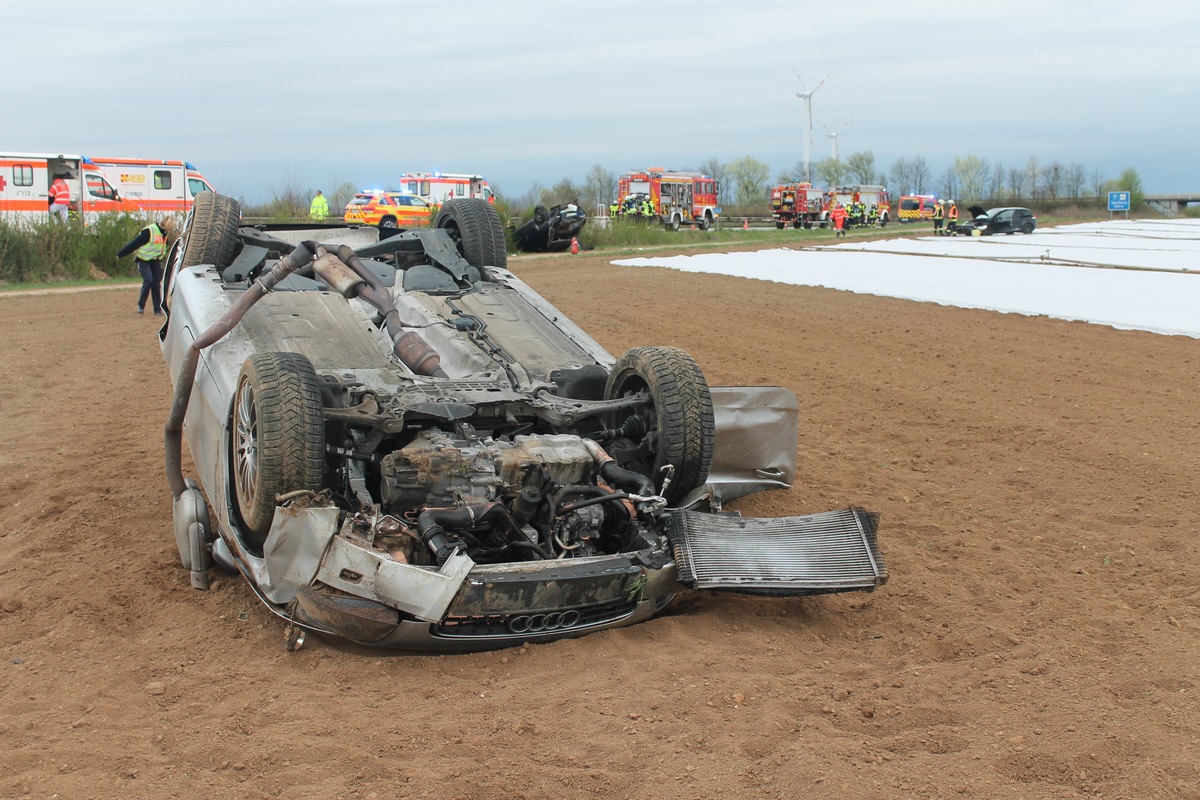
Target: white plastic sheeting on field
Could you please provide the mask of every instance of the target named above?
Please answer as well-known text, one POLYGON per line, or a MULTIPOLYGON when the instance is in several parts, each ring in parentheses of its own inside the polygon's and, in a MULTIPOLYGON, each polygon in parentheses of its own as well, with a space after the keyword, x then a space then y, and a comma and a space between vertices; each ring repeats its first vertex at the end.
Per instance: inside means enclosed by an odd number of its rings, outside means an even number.
POLYGON ((1200 220, 1117 220, 1041 229, 1029 235, 1018 234, 983 237, 923 237, 795 249, 787 248, 741 253, 616 260, 617 265, 667 267, 689 272, 715 273, 799 285, 815 286, 955 306, 1085 321, 1125 329, 1135 329, 1200 338, 1200 220))

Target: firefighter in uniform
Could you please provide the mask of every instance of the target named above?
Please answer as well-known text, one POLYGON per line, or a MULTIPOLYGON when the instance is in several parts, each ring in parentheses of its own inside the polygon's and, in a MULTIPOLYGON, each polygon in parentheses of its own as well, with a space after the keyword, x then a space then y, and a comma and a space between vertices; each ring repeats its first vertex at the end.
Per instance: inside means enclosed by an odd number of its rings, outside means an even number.
POLYGON ((846 208, 842 204, 838 203, 830 213, 834 226, 836 232, 834 237, 845 237, 845 226, 847 214, 846 208))
POLYGON ((944 235, 942 229, 945 213, 944 205, 942 200, 938 200, 935 205, 933 213, 934 234, 938 236, 944 235))
POLYGON ((137 305, 137 313, 143 314, 148 296, 152 298, 153 303, 152 308, 155 316, 162 315, 161 283, 163 275, 162 261, 166 251, 167 239, 176 226, 172 217, 165 217, 160 222, 147 225, 128 243, 117 254, 118 259, 134 253, 136 263, 143 281, 137 305))
POLYGON ((957 226, 959 215, 958 208, 953 200, 948 201, 949 208, 947 214, 948 219, 947 224, 947 230, 946 235, 955 235, 957 231, 957 226))

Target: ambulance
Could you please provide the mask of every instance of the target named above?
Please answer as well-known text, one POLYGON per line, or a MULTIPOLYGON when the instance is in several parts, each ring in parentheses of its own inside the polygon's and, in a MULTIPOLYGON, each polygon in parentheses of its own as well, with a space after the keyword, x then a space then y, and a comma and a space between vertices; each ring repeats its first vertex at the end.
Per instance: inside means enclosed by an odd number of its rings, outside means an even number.
POLYGON ((400 177, 400 187, 401 191, 421 198, 431 205, 439 207, 446 199, 475 198, 482 198, 495 205, 495 196, 488 183, 482 176, 475 174, 462 174, 435 172, 407 172, 400 177))
MULTIPOLYGON (((211 190, 211 186, 186 162, 134 162, 126 167, 127 189, 120 186, 120 172, 105 172, 116 167, 102 167, 95 159, 76 154, 0 152, 0 219, 16 223, 43 221, 48 218, 50 183, 61 177, 68 186, 70 199, 69 214, 88 222, 105 213, 183 213, 190 209, 196 191, 211 190), (135 180, 136 164, 147 164, 142 181, 135 180), (174 163, 183 165, 176 170, 174 163)), ((115 165, 117 160, 109 159, 107 163, 115 165)))
POLYGON ((191 208, 198 193, 206 191, 213 192, 213 187, 193 165, 185 161, 171 160, 152 160, 125 158, 96 157, 91 160, 101 171, 126 203, 136 205, 137 210, 151 212, 172 212, 184 214, 191 208))

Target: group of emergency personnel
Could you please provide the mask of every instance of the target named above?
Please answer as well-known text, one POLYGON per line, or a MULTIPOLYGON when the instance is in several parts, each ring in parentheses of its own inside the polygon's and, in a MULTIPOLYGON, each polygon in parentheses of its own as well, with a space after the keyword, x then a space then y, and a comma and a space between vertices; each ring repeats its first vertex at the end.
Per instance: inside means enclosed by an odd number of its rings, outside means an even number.
POLYGON ((653 219, 657 216, 653 203, 648 195, 643 193, 629 195, 620 203, 611 203, 609 209, 610 216, 614 217, 621 216, 632 219, 645 220, 653 219))
POLYGON ((953 200, 944 200, 938 199, 935 204, 933 214, 934 234, 940 236, 947 235, 955 235, 959 216, 958 208, 953 200))

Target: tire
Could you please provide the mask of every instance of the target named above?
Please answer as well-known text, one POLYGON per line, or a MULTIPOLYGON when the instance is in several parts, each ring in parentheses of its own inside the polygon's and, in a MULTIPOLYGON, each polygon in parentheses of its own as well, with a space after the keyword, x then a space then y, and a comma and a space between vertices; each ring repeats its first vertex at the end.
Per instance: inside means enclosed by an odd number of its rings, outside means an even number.
POLYGON ((536 225, 541 226, 547 222, 549 214, 548 210, 543 205, 537 205, 534 210, 533 219, 536 225))
POLYGON ((795 230, 800 230, 803 224, 799 218, 795 218, 792 223, 792 228, 795 230))
POLYGON ((649 391, 650 405, 610 420, 609 428, 621 431, 610 443, 609 452, 621 466, 649 477, 661 493, 663 480, 662 466, 674 465, 673 479, 664 495, 671 506, 677 505, 693 490, 706 483, 715 448, 715 421, 709 386, 699 366, 687 352, 675 347, 650 346, 630 349, 615 362, 606 383, 605 398, 612 399, 649 391))
POLYGON ((378 225, 379 228, 388 229, 394 229, 398 227, 396 218, 389 216, 381 219, 378 225))
POLYGON ((775 225, 778 230, 783 230, 785 227, 785 223, 782 221, 776 221, 775 225))
POLYGON ((700 231, 708 231, 712 227, 713 221, 712 215, 706 211, 703 217, 699 224, 700 231))
POLYGON ((221 270, 233 263, 237 248, 237 229, 241 214, 240 206, 234 198, 210 192, 202 192, 196 195, 193 207, 190 211, 183 236, 182 258, 179 264, 180 269, 209 263, 221 270))
POLYGON ((435 220, 435 227, 448 231, 466 262, 478 268, 489 266, 507 268, 507 256, 504 229, 495 208, 485 200, 478 198, 466 198, 446 201, 442 206, 435 220))
POLYGON ((884 228, 888 225, 889 221, 889 216, 885 213, 880 219, 880 228, 884 228))
POLYGON ((666 228, 672 232, 676 232, 680 230, 680 219, 678 215, 673 215, 666 224, 666 228))
POLYGON ((298 490, 317 490, 321 488, 324 469, 325 442, 323 408, 319 381, 310 361, 302 354, 285 352, 254 353, 243 365, 235 391, 229 435, 236 506, 252 547, 261 548, 270 529, 277 503, 275 495, 298 490))
POLYGON ((1022 225, 1021 232, 1027 235, 1032 234, 1034 230, 1034 224, 1027 222, 1022 225))

